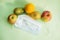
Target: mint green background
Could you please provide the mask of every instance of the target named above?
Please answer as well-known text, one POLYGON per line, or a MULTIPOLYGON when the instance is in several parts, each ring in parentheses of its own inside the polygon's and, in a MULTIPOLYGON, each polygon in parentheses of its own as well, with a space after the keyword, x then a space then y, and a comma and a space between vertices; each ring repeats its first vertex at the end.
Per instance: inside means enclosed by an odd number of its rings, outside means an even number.
POLYGON ((60 0, 0 0, 0 40, 60 40, 60 0), (43 25, 42 26, 40 34, 36 35, 23 31, 16 28, 12 25, 8 23, 7 18, 9 15, 13 13, 13 9, 16 7, 24 7, 25 5, 26 4, 29 3, 33 3, 36 7, 37 8, 38 8, 41 13, 43 10, 48 10, 52 12, 52 17, 51 21, 50 21, 46 23, 45 23, 42 21, 39 22, 43 25))

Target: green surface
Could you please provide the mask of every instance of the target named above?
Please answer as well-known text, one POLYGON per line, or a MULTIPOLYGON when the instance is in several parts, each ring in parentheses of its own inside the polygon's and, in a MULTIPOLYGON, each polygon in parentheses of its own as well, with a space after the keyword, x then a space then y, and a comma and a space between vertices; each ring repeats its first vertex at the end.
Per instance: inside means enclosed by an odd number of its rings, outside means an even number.
POLYGON ((60 0, 0 0, 0 40, 60 40, 60 0), (42 25, 41 33, 37 35, 32 34, 18 29, 16 28, 12 25, 8 23, 7 18, 9 15, 13 13, 13 9, 16 7, 24 7, 25 5, 25 4, 29 3, 32 2, 36 7, 40 9, 39 11, 43 12, 41 11, 46 10, 48 10, 52 12, 52 18, 50 22, 45 23, 41 21, 40 22, 42 25))

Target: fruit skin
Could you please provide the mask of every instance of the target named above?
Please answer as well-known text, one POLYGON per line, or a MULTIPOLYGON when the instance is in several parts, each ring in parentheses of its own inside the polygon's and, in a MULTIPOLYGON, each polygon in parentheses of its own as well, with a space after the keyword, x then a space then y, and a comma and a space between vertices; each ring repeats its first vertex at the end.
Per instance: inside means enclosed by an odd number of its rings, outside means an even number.
POLYGON ((17 15, 13 14, 12 14, 8 16, 8 22, 12 24, 14 24, 15 23, 17 19, 17 15))
POLYGON ((25 11, 27 14, 31 13, 35 11, 35 6, 31 3, 27 4, 25 7, 25 11))
POLYGON ((44 22, 47 22, 51 20, 52 16, 51 17, 51 12, 49 11, 44 11, 41 16, 41 17, 44 22))
POLYGON ((23 13, 25 11, 21 8, 15 8, 14 11, 14 13, 18 15, 23 13))
POLYGON ((33 12, 29 14, 27 14, 31 17, 36 20, 41 18, 41 16, 40 12, 36 11, 34 12, 33 12))

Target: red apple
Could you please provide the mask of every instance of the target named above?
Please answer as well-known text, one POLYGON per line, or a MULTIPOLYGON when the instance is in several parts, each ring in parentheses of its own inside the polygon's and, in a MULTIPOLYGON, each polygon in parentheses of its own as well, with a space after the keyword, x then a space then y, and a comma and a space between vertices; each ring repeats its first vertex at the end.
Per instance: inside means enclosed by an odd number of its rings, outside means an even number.
POLYGON ((44 11, 41 16, 42 20, 45 22, 46 22, 50 21, 52 16, 51 17, 51 12, 49 11, 44 11))
POLYGON ((8 19, 9 23, 14 24, 15 23, 17 19, 17 15, 13 14, 12 14, 8 16, 8 19))

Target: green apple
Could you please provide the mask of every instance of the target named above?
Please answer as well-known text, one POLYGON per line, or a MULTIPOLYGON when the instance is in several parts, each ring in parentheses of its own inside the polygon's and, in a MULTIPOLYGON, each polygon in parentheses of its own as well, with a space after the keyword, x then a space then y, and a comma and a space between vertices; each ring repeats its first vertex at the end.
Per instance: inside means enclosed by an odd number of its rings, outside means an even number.
POLYGON ((15 8, 14 11, 14 13, 18 15, 23 13, 25 11, 21 8, 15 8))

